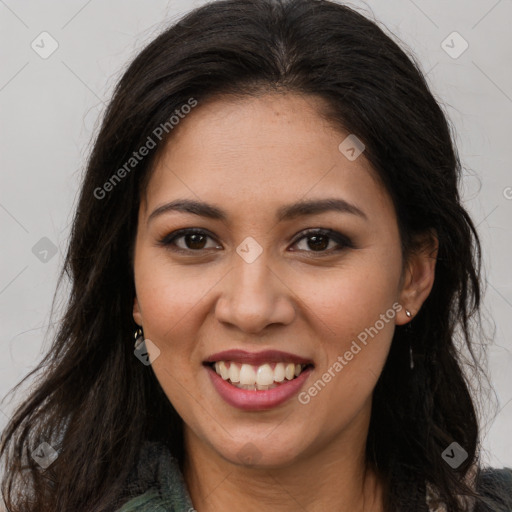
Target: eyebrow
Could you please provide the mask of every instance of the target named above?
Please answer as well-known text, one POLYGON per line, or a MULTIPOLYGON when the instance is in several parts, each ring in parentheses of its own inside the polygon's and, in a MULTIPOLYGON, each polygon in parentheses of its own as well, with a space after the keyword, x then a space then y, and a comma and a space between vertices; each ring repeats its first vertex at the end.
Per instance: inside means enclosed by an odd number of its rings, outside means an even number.
MULTIPOLYGON (((341 198, 328 198, 322 199, 303 201, 280 207, 277 211, 275 219, 279 222, 291 220, 299 217, 333 211, 355 215, 367 220, 367 216, 361 209, 341 198)), ((169 212, 179 212, 188 213, 216 220, 226 222, 228 217, 225 211, 213 205, 206 203, 188 199, 179 199, 160 206, 155 209, 148 217, 147 224, 156 217, 169 212)))

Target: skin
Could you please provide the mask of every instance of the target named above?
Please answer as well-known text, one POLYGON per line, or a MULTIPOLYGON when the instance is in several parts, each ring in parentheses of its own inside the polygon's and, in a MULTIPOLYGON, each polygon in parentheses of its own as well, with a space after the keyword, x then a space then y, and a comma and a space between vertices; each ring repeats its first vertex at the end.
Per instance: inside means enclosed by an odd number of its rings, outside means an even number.
POLYGON ((423 245, 406 261, 402 260, 397 220, 391 199, 363 155, 350 162, 337 148, 347 135, 329 124, 318 114, 322 101, 312 96, 270 93, 263 96, 234 100, 219 97, 196 107, 177 127, 157 162, 140 207, 134 262, 136 293, 132 317, 161 352, 151 365, 165 393, 184 421, 186 450, 185 479, 196 510, 203 512, 230 510, 235 503, 237 510, 324 511, 382 511, 382 483, 375 471, 365 465, 364 454, 374 388, 388 354, 395 326, 408 322, 405 307, 415 315, 432 289, 437 251, 436 237, 425 238, 423 245), (236 347, 251 351, 275 349, 291 352, 313 360, 315 367, 303 390, 310 387, 348 350, 356 336, 377 321, 395 302, 404 306, 306 406, 295 397, 272 410, 245 412, 226 404, 213 387, 202 363, 212 353, 236 347), (298 200, 340 197, 362 209, 367 218, 331 211, 276 223, 276 209, 298 200), (179 197, 212 203, 226 211, 226 222, 181 212, 169 212, 147 219, 156 208, 179 197), (202 228, 212 237, 195 243, 188 237, 175 240, 175 246, 189 252, 183 255, 157 243, 165 236, 181 228, 202 228), (300 234, 310 228, 330 228, 350 238, 355 248, 341 246, 329 237, 320 249, 300 234), (250 235, 262 248, 260 257, 248 264, 235 250, 250 235), (255 464, 243 463, 238 454, 249 451, 254 457, 255 464))

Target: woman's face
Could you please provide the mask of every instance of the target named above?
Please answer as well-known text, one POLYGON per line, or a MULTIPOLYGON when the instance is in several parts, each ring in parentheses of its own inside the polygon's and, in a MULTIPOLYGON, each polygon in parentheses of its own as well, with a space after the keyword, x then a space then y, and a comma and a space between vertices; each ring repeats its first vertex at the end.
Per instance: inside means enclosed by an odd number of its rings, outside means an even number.
POLYGON ((350 139, 339 147, 349 134, 335 130, 317 114, 317 98, 275 94, 235 101, 220 99, 200 105, 180 122, 155 168, 140 208, 134 262, 136 293, 134 319, 144 330, 150 354, 156 357, 151 365, 164 391, 184 421, 189 442, 236 464, 251 463, 273 468, 299 461, 326 450, 341 450, 345 443, 366 437, 370 413, 372 392, 387 357, 395 326, 406 321, 402 282, 402 261, 398 227, 391 199, 375 178, 364 156, 351 151, 350 139), (249 389, 241 389, 217 374, 207 362, 224 361, 217 370, 234 381, 242 375, 249 389), (287 365, 308 364, 296 380, 286 378, 287 365), (164 206, 179 200, 198 203, 187 211, 164 206), (339 209, 306 205, 327 200, 336 201, 339 209), (176 231, 194 228, 201 234, 180 234, 171 241, 176 231), (320 229, 333 231, 330 235, 313 232, 320 229), (231 349, 244 352, 216 355, 231 349))

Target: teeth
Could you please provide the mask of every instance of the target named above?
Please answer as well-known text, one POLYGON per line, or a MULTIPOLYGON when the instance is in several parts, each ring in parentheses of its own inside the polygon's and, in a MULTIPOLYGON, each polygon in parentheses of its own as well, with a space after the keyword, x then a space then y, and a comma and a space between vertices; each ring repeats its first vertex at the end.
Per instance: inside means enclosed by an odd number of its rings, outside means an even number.
POLYGON ((239 374, 240 376, 240 385, 254 385, 256 381, 256 373, 252 366, 248 364, 242 364, 239 374))
POLYGON ((227 380, 229 376, 228 367, 227 369, 225 362, 223 361, 219 361, 221 362, 216 363, 216 369, 217 373, 219 373, 224 380, 227 380), (217 367, 218 364, 218 369, 217 367))
POLYGON ((237 383, 240 382, 240 368, 238 365, 234 364, 230 364, 228 372, 228 376, 229 380, 233 383, 237 383))
POLYGON ((282 382, 285 378, 285 368, 284 363, 281 363, 281 362, 276 364, 276 366, 274 370, 274 381, 277 382, 282 382))
POLYGON ((264 364, 258 368, 256 376, 256 384, 259 386, 267 386, 272 384, 274 380, 274 373, 272 369, 269 364, 264 364))
POLYGON ((220 375, 223 380, 228 380, 235 386, 243 389, 258 390, 262 390, 271 389, 277 386, 286 379, 289 381, 300 375, 306 365, 290 363, 286 364, 281 362, 275 364, 273 369, 272 364, 266 363, 257 367, 249 364, 243 364, 232 362, 219 361, 214 364, 215 372, 220 375))
POLYGON ((294 378, 295 372, 295 365, 292 363, 290 363, 286 365, 285 372, 285 376, 287 380, 291 380, 294 378))

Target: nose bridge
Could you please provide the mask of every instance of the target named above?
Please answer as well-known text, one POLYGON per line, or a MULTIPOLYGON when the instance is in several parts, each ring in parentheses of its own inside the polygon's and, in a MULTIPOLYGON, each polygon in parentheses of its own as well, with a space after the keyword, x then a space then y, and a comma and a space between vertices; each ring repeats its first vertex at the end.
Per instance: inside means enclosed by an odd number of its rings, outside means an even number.
POLYGON ((271 263, 270 238, 259 235, 257 240, 251 236, 247 236, 236 248, 236 254, 233 254, 233 277, 236 288, 236 293, 243 293, 244 289, 253 293, 262 293, 269 292, 272 286, 271 282, 274 277, 270 267, 271 263))
POLYGON ((286 294, 286 288, 276 276, 269 258, 270 251, 257 248, 252 241, 248 240, 240 245, 237 249, 238 254, 234 255, 233 267, 225 283, 221 299, 217 305, 216 312, 218 320, 236 325, 242 330, 249 332, 257 332, 270 323, 289 323, 293 316, 294 308, 286 294))
POLYGON ((236 293, 251 293, 266 294, 270 293, 273 286, 271 282, 274 278, 273 274, 270 268, 270 263, 268 255, 270 251, 265 251, 253 260, 246 260, 242 257, 237 257, 234 262, 233 277, 236 293))

